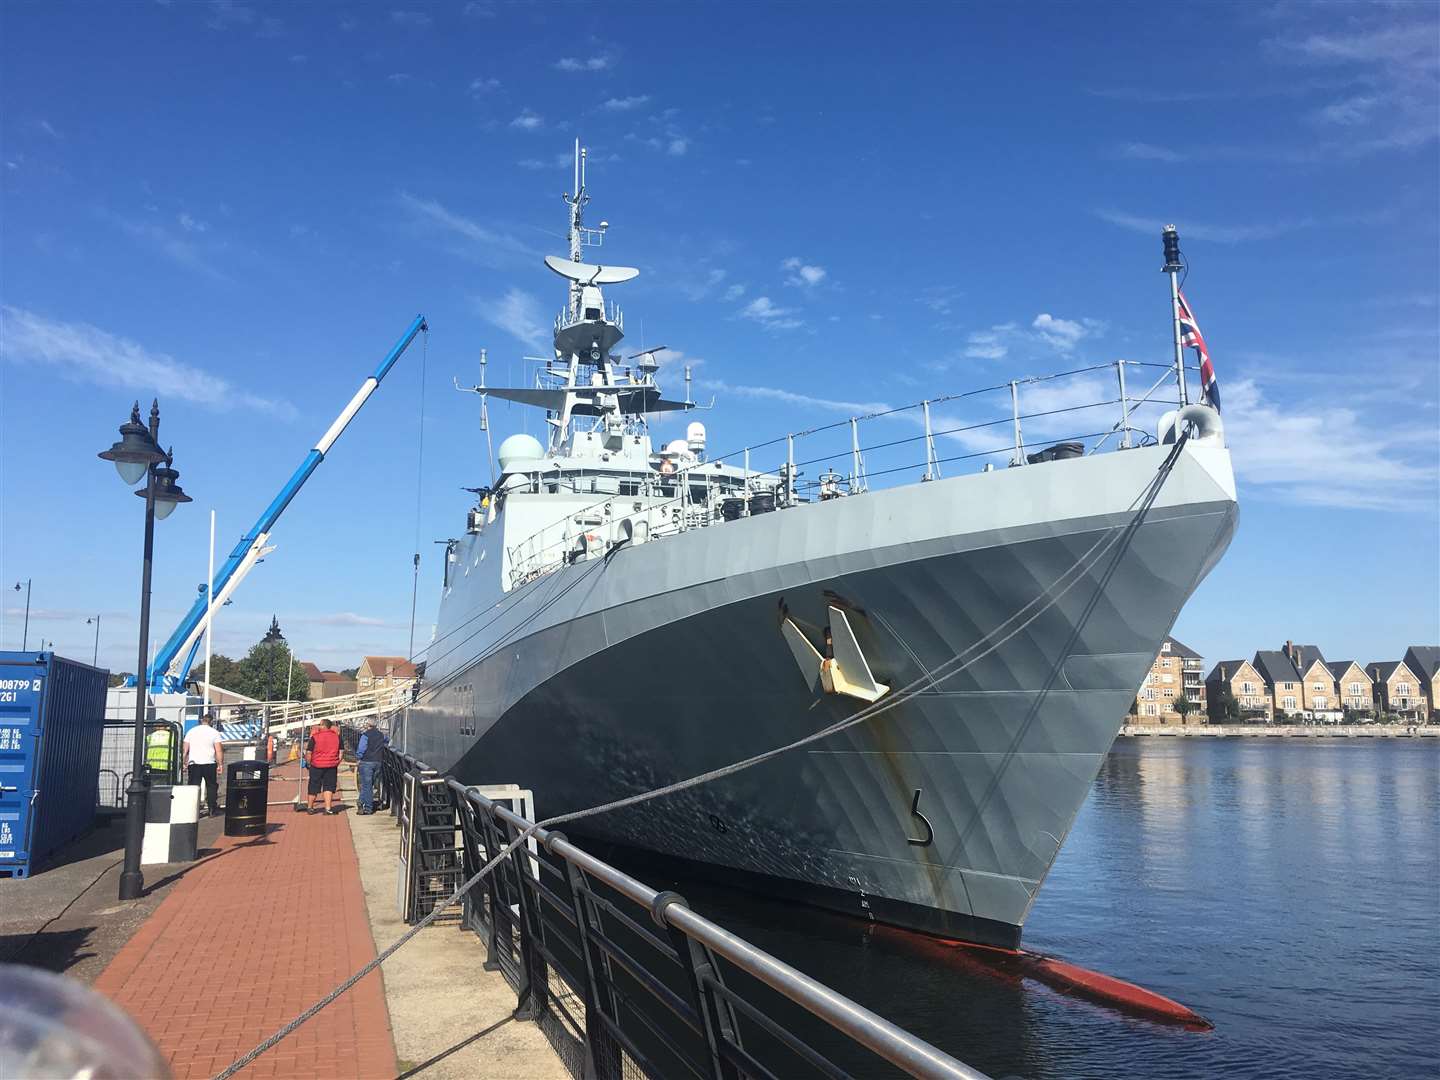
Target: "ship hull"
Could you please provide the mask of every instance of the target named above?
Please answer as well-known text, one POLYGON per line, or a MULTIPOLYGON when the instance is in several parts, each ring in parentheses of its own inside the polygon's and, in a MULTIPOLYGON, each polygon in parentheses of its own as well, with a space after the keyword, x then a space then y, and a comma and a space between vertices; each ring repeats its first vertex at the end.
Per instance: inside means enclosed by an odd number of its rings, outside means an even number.
POLYGON ((694 862, 732 883, 943 936, 1011 947, 1157 649, 1185 601, 1228 544, 1237 517, 1227 458, 1184 453, 1160 497, 1138 518, 1134 500, 1164 455, 1156 449, 1069 462, 922 485, 790 510, 704 530, 703 545, 683 534, 557 572, 495 627, 503 636, 470 661, 452 659, 411 721, 410 752, 470 783, 518 783, 534 791, 540 817, 566 814, 685 779, 794 741, 859 711, 863 702, 818 692, 800 670, 780 631, 782 610, 807 630, 825 626, 831 605, 843 607, 877 679, 893 688, 891 706, 853 727, 710 783, 563 826, 574 837, 694 862), (983 482, 1009 506, 966 504, 983 482), (1051 603, 1047 592, 1079 564, 1078 581, 1051 603), (798 530, 804 558, 784 557, 798 530), (1035 615, 1012 636, 1020 610, 1035 615), (689 558, 696 581, 676 576, 689 558))

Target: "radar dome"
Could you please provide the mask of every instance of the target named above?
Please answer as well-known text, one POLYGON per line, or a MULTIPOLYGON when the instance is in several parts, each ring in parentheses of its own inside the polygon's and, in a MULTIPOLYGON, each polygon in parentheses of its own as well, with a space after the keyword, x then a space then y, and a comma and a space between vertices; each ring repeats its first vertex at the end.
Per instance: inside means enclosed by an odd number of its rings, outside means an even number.
POLYGON ((688 456, 688 447, 685 440, 677 439, 669 442, 665 448, 664 453, 678 458, 688 456))
POLYGON ((512 463, 543 458, 543 449, 538 440, 528 434, 520 433, 507 437, 500 445, 497 455, 499 465, 502 472, 510 472, 512 463))
POLYGON ((686 431, 686 441, 690 450, 697 453, 704 450, 706 445, 706 429, 702 422, 695 421, 688 425, 686 431))

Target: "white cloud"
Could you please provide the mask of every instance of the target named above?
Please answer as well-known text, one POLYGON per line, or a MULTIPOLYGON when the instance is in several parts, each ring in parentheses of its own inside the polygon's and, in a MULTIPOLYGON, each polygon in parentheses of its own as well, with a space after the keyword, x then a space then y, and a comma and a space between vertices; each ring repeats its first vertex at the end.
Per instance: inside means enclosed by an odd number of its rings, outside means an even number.
POLYGON ((195 270, 218 279, 222 279, 226 276, 209 261, 194 237, 194 232, 177 233, 155 222, 141 221, 101 211, 100 216, 109 221, 128 235, 172 261, 188 269, 195 270))
POLYGON ((827 277, 827 272, 822 266, 805 264, 799 257, 790 257, 782 262, 781 268, 790 272, 786 280, 787 285, 809 288, 817 285, 827 277))
POLYGON ((537 297, 517 288, 512 288, 498 299, 477 301, 477 308, 485 319, 511 335, 533 351, 540 352, 547 348, 550 340, 550 321, 546 316, 537 297))
POLYGON ((202 233, 208 231, 209 227, 207 223, 197 220, 187 212, 182 212, 177 219, 181 227, 187 232, 198 232, 202 233))
POLYGON ((557 61, 553 66, 559 70, 569 72, 593 72, 605 70, 611 66, 612 58, 607 54, 585 58, 565 57, 557 61))
POLYGON ((753 320, 768 328, 781 329, 792 329, 803 325, 803 321, 795 317, 795 309, 776 306, 767 296, 758 296, 740 310, 740 316, 753 320))
MULTIPOLYGON (((1313 218, 1282 220, 1256 225, 1226 225, 1208 224, 1190 221, 1175 222, 1182 236, 1228 244, 1270 239, 1318 224, 1313 218)), ((1110 209, 1099 209, 1093 212, 1104 220, 1125 229, 1158 237, 1164 225, 1169 223, 1157 218, 1148 218, 1110 209)))
POLYGON ((257 15, 253 8, 237 3, 232 0, 212 0, 209 5, 210 13, 205 24, 212 29, 223 30, 254 24, 257 15))
POLYGON ((58 141, 63 140, 62 134, 46 119, 40 119, 37 123, 37 127, 48 136, 58 141))
POLYGON ((409 73, 398 72, 392 73, 386 76, 386 81, 394 85, 403 85, 411 81, 412 77, 409 73))
POLYGON ((1139 142, 1131 142, 1122 145, 1119 149, 1119 155, 1124 158, 1139 160, 1153 160, 1168 163, 1178 163, 1187 160, 1185 155, 1169 147, 1139 142))
POLYGON ((544 122, 542 117, 527 108, 511 121, 509 126, 516 129, 528 131, 535 131, 543 127, 544 122))
POLYGON ((47 365, 73 380, 147 394, 159 394, 222 410, 237 406, 289 417, 296 413, 292 405, 245 392, 223 378, 85 323, 53 320, 24 309, 4 305, 3 355, 8 362, 47 365))
POLYGON ((823 398, 762 385, 727 384, 721 380, 699 380, 700 387, 724 395, 729 395, 822 409, 847 415, 858 416, 889 410, 890 406, 883 402, 860 402, 823 398))
POLYGON ((601 107, 607 111, 616 112, 629 111, 641 107, 650 101, 650 95, 637 95, 620 98, 611 98, 606 100, 601 107))
POLYGON ((504 261, 506 257, 522 256, 526 258, 535 258, 539 255, 531 246, 511 235, 497 230, 448 209, 437 201, 401 192, 398 197, 401 204, 417 219, 462 239, 467 242, 458 252, 464 256, 491 265, 504 261))
POLYGON ((1223 419, 1235 469, 1243 484, 1252 485, 1268 497, 1287 502, 1355 509, 1433 511, 1437 472, 1433 462, 1434 424, 1368 423, 1352 408, 1321 403, 1280 406, 1269 400, 1253 378, 1222 382, 1223 419))
POLYGON ((727 288, 723 297, 725 301, 732 302, 743 296, 746 290, 746 285, 742 283, 734 283, 727 288))
POLYGON ((432 26, 433 20, 429 14, 423 12, 404 10, 395 10, 390 12, 390 19, 393 24, 415 29, 424 29, 432 26))
POLYGON ((1043 340, 1060 351, 1069 351, 1088 334, 1088 329, 1082 323, 1053 316, 1047 313, 1041 313, 1032 321, 1032 328, 1038 332, 1043 340))
POLYGON ((470 82, 468 90, 472 96, 480 96, 494 91, 500 88, 501 84, 497 78, 491 77, 477 77, 470 82))
POLYGON ((675 136, 669 138, 666 147, 667 154, 671 156, 684 156, 688 149, 689 142, 687 138, 675 136))
POLYGON ((1343 126, 1351 126, 1368 122, 1374 110, 1382 101, 1378 95, 1369 95, 1357 95, 1331 103, 1314 113, 1312 118, 1318 122, 1343 126))
POLYGON ((462 11, 463 16, 471 18, 495 18, 497 13, 491 0, 468 0, 462 11))
POLYGON ((1016 330, 1014 322, 994 325, 987 330, 971 332, 968 336, 964 354, 967 358, 986 360, 1000 360, 1007 356, 1009 349, 1008 342, 1016 330))

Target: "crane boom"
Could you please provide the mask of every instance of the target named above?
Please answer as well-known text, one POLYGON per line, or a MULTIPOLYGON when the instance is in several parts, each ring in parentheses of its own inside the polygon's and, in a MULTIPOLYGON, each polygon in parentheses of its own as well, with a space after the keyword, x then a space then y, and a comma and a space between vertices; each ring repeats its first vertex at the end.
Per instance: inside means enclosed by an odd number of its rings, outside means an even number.
MULTIPOLYGON (((207 588, 216 596, 217 608, 239 582, 235 579, 253 566, 273 527, 295 496, 318 467, 346 427, 420 332, 429 330, 424 314, 418 315, 318 441, 256 522, 241 538, 207 588)), ((185 658, 182 670, 174 670, 182 653, 203 631, 207 608, 207 594, 202 592, 170 637, 156 654, 147 672, 147 685, 158 690, 177 690, 184 683, 193 656, 193 648, 185 658)))

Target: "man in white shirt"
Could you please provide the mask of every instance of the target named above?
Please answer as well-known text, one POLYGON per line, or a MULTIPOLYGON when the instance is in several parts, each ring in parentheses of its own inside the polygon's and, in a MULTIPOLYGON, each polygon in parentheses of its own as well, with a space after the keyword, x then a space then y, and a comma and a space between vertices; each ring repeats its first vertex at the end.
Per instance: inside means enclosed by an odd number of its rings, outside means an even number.
POLYGON ((201 721, 186 734, 183 744, 184 761, 187 768, 187 780, 190 785, 197 785, 203 780, 206 786, 206 797, 209 814, 218 814, 218 770, 223 761, 222 735, 213 727, 213 713, 202 714, 201 721))

